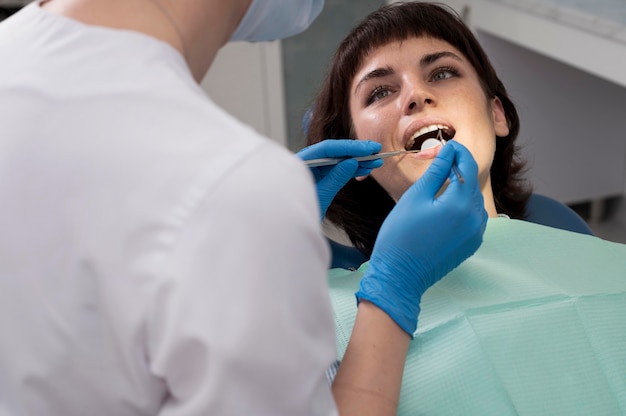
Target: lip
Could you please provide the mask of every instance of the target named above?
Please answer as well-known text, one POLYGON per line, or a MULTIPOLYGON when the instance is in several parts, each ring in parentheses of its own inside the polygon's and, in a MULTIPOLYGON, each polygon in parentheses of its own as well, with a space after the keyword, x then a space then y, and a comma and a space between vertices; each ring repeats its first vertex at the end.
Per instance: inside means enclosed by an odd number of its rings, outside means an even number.
POLYGON ((445 126, 449 129, 454 130, 454 128, 451 123, 441 118, 435 117, 428 117, 413 121, 405 130, 402 137, 401 146, 402 149, 406 148, 407 143, 408 143, 416 132, 425 127, 432 125, 441 125, 445 126))
POLYGON ((415 154, 415 158, 420 159, 433 159, 438 155, 441 150, 443 146, 444 145, 440 145, 440 146, 433 147, 421 152, 415 154))

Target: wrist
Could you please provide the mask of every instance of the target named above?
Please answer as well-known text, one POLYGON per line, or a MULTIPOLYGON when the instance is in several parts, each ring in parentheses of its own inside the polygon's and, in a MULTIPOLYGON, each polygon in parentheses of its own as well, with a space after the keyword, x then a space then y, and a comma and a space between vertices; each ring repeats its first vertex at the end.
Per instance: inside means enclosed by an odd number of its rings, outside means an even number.
POLYGON ((404 271, 392 270, 385 266, 385 262, 377 261, 373 259, 369 262, 366 272, 360 282, 356 297, 358 303, 365 299, 375 305, 383 311, 401 327, 412 338, 417 326, 418 315, 420 311, 420 300, 427 288, 422 277, 423 270, 420 270, 420 264, 412 264, 411 267, 406 267, 404 271))
POLYGON ((396 325, 412 339, 417 326, 417 319, 420 309, 419 304, 421 299, 416 299, 412 302, 408 302, 404 299, 400 299, 396 296, 390 296, 390 293, 383 291, 371 291, 361 285, 361 289, 356 293, 357 305, 361 308, 361 303, 368 304, 378 309, 388 316, 396 325))

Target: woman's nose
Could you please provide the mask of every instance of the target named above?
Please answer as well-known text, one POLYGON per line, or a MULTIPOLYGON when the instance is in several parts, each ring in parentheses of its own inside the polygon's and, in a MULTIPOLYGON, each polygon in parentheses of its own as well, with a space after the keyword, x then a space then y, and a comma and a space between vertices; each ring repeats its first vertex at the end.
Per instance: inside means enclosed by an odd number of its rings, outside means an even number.
MULTIPOLYGON (((409 111, 415 110, 418 105, 416 101, 414 100, 409 103, 408 108, 409 111)), ((434 101, 430 98, 425 98, 424 100, 424 104, 432 104, 433 102, 434 101)))
POLYGON ((405 108, 405 112, 410 113, 422 110, 424 106, 431 105, 435 103, 433 94, 430 93, 427 88, 423 87, 417 88, 411 88, 411 89, 406 98, 404 108, 405 108))

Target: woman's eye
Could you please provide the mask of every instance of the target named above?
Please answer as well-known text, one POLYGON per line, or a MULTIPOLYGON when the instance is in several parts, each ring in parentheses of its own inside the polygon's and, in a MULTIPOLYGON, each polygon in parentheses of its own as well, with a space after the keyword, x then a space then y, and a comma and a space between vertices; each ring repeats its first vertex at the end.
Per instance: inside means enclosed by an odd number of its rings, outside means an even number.
POLYGON ((368 105, 372 103, 388 96, 391 92, 387 87, 379 86, 378 85, 371 93, 368 97, 367 102, 368 105))
POLYGON ((439 81, 447 79, 454 77, 458 75, 458 72, 453 68, 440 68, 436 70, 435 70, 432 75, 431 77, 432 81, 439 81))

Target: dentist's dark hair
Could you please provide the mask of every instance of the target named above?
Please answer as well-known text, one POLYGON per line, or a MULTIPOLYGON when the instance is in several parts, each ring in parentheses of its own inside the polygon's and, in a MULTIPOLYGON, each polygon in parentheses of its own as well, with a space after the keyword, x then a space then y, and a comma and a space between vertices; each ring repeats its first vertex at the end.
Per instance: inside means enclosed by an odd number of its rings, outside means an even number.
MULTIPOLYGON (((491 171, 492 186, 497 211, 513 218, 525 219, 526 204, 532 191, 522 176, 526 164, 519 156, 519 150, 515 144, 520 126, 517 111, 483 49, 473 34, 453 10, 442 4, 418 2, 388 4, 370 14, 348 34, 335 53, 331 65, 320 90, 313 103, 306 136, 306 145, 311 145, 327 138, 339 138, 354 137, 349 102, 351 84, 355 75, 370 52, 377 48, 393 42, 418 37, 429 37, 445 41, 460 51, 476 70, 486 96, 490 98, 498 97, 502 103, 509 127, 509 135, 496 139, 496 149, 491 171)), ((328 220, 345 231, 353 244, 369 258, 380 227, 395 203, 383 188, 371 176, 362 181, 351 180, 337 195, 326 214, 328 220)))

